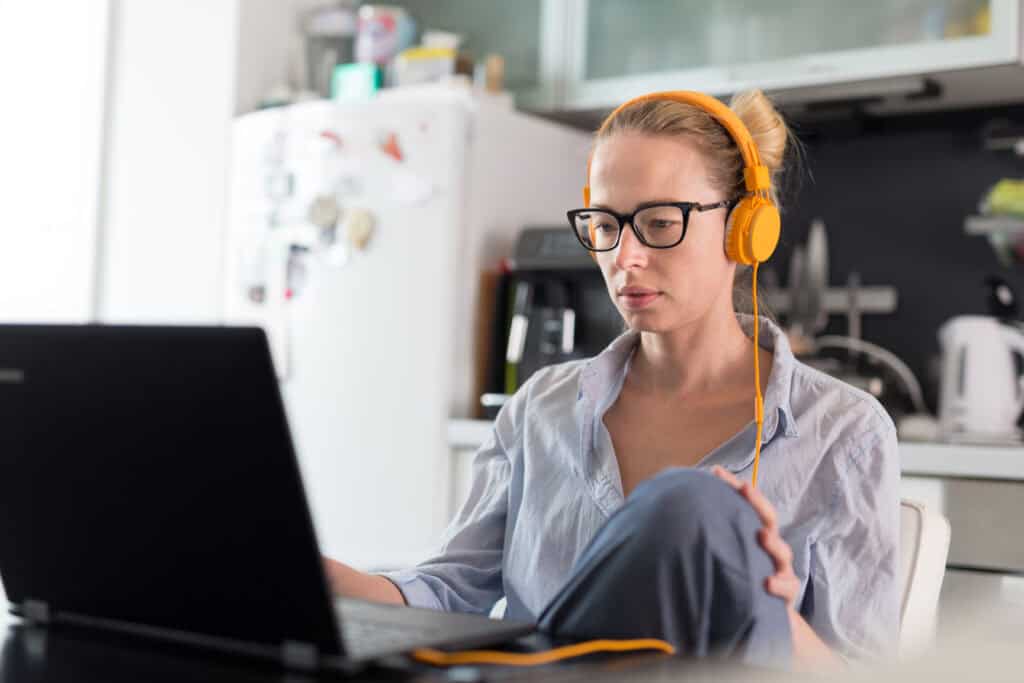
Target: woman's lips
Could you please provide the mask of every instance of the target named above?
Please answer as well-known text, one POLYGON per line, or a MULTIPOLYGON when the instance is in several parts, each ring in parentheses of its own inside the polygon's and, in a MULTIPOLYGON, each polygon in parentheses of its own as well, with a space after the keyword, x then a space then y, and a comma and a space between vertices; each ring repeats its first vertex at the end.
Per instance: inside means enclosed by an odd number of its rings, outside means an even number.
POLYGON ((619 297, 623 302, 625 307, 630 310, 641 310, 650 306, 660 295, 660 293, 652 290, 628 290, 620 293, 619 297))

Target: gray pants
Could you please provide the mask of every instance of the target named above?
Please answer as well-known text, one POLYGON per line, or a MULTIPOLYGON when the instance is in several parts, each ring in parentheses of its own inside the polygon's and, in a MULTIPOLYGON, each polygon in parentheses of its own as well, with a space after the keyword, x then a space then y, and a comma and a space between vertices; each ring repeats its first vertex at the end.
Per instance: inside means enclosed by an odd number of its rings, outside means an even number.
POLYGON ((656 637, 672 643, 680 654, 692 656, 732 656, 754 665, 787 666, 791 655, 791 634, 784 601, 765 592, 765 579, 774 573, 773 562, 756 540, 762 524, 750 504, 721 480, 707 473, 692 469, 672 468, 640 484, 591 541, 578 560, 567 583, 541 613, 539 629, 555 636, 575 639, 656 637))

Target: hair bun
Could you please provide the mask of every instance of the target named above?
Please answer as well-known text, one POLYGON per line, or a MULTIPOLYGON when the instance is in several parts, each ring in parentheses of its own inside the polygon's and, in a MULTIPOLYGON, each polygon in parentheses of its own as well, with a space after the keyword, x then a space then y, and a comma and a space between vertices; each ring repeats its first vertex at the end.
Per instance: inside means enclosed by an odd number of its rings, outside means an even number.
POLYGON ((747 128, 756 146, 762 161, 773 173, 782 166, 790 133, 781 115, 769 98, 759 88, 738 93, 731 99, 729 106, 747 128))

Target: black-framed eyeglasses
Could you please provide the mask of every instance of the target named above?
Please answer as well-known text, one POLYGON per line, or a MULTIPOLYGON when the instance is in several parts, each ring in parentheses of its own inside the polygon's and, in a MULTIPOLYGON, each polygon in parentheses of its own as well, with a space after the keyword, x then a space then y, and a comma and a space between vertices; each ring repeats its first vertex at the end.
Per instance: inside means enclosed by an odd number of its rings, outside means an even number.
POLYGON ((643 204, 630 214, 619 214, 607 209, 584 208, 567 211, 567 216, 571 227, 582 246, 591 251, 602 252, 614 250, 619 244, 624 225, 628 222, 639 241, 650 248, 665 249, 677 246, 685 237, 690 213, 694 211, 703 212, 722 208, 729 209, 734 207, 738 200, 724 200, 716 203, 703 204, 692 202, 672 202, 643 204))

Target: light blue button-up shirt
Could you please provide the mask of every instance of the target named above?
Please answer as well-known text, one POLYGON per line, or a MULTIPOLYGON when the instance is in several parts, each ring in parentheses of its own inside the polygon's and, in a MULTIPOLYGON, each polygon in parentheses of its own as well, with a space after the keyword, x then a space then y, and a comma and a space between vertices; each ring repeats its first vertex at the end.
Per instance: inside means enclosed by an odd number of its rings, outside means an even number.
MULTIPOLYGON (((470 495, 446 532, 436 556, 409 570, 388 573, 410 605, 485 614, 503 594, 508 599, 507 617, 532 621, 567 580, 573 564, 596 532, 625 500, 612 440, 601 419, 619 395, 640 335, 631 331, 620 336, 595 358, 551 366, 536 372, 499 412, 492 433, 475 457, 470 495)), ((782 535, 794 551, 794 569, 803 584, 797 605, 815 632, 845 655, 857 657, 891 654, 896 644, 899 620, 898 588, 899 474, 896 433, 892 421, 873 397, 796 360, 778 326, 762 319, 760 345, 773 353, 774 362, 765 393, 765 417, 758 487, 776 508, 782 535)), ((704 457, 695 467, 706 469, 719 464, 748 481, 752 471, 756 425, 754 421, 704 457)), ((753 317, 739 315, 741 324, 751 337, 753 317)))

